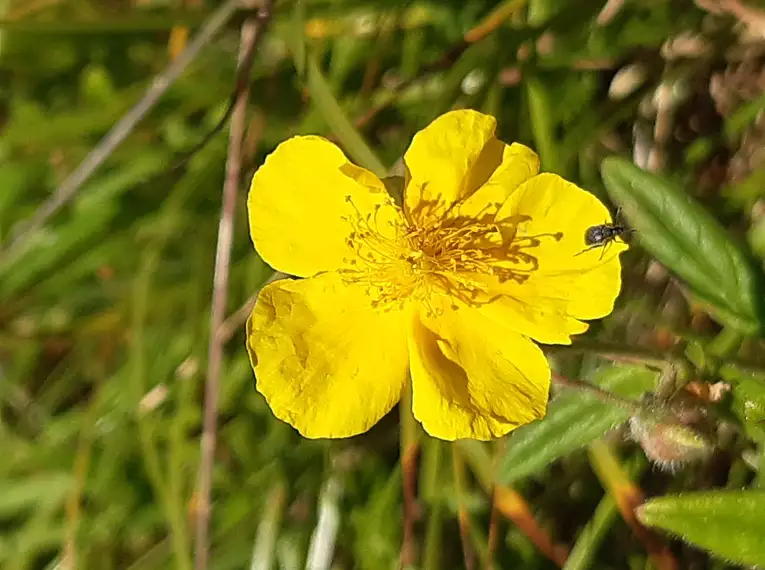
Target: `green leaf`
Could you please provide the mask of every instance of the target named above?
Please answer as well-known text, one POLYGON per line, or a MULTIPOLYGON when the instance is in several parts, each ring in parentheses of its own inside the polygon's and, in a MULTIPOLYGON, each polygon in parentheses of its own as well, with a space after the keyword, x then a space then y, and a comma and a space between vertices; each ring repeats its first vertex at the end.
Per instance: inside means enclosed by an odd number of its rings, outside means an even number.
POLYGON ((426 109, 425 113, 416 118, 416 124, 425 125, 439 116, 454 108, 455 104, 462 94, 462 84, 465 78, 476 69, 486 70, 486 62, 497 58, 497 50, 501 47, 494 36, 489 36, 481 41, 470 45, 437 83, 437 99, 426 109))
POLYGON ((733 365, 724 365, 720 370, 721 377, 732 385, 732 411, 738 416, 742 423, 747 436, 758 443, 765 444, 765 379, 763 375, 751 373, 739 370, 733 365))
POLYGON ((307 73, 306 82, 313 101, 334 133, 343 144, 350 156, 362 166, 370 170, 379 176, 384 176, 387 170, 382 163, 350 121, 339 102, 332 93, 328 83, 322 74, 317 63, 313 58, 309 57, 307 61, 307 73))
POLYGON ((721 225, 685 192, 670 181, 641 169, 628 160, 618 157, 609 157, 602 162, 601 171, 606 188, 611 198, 622 210, 631 227, 636 230, 641 245, 687 284, 700 301, 707 305, 711 313, 722 322, 746 334, 753 334, 763 330, 755 275, 743 252, 733 243, 721 225))
POLYGON ((63 472, 50 472, 46 474, 27 477, 20 480, 6 480, 1 483, 4 491, 0 496, 0 517, 6 517, 13 516, 27 509, 34 508, 51 511, 63 504, 75 481, 69 473, 63 472))
POLYGON ((579 534, 577 541, 566 562, 563 570, 581 570, 591 567, 597 548, 600 544, 613 523, 618 517, 618 510, 615 500, 611 494, 606 494, 597 507, 591 519, 579 534))
POLYGON ((400 467, 398 466, 384 482, 380 476, 370 491, 366 503, 353 510, 350 517, 350 524, 355 532, 356 539, 353 545, 356 558, 362 568, 386 568, 386 562, 394 559, 398 551, 400 542, 400 527, 399 523, 401 515, 399 500, 401 489, 401 478, 400 467))
MULTIPOLYGON (((590 393, 581 391, 565 391, 552 402, 544 419, 518 429, 511 437, 504 456, 501 460, 497 475, 498 481, 507 484, 535 473, 559 458, 586 446, 630 417, 628 411, 600 401, 590 393)), ((606 390, 627 398, 636 398, 654 386, 657 374, 642 367, 628 366, 609 366, 594 373, 593 382, 606 390)))
POLYGON ((725 120, 724 131, 727 138, 732 139, 740 134, 755 121, 757 117, 765 107, 765 95, 762 95, 756 99, 743 104, 725 120))
POLYGON ((727 560, 744 564, 765 564, 765 491, 713 491, 689 493, 656 498, 648 501, 636 510, 637 517, 644 525, 656 527, 674 534, 727 560))
MULTIPOLYGON (((591 518, 585 527, 581 530, 562 570, 583 570, 593 567, 593 563, 599 547, 606 537, 611 526, 618 518, 619 511, 616 500, 612 494, 606 493, 596 508, 591 518)), ((645 463, 640 461, 632 461, 627 470, 631 479, 635 480, 645 469, 645 463)))
POLYGON ((22 255, 0 261, 0 297, 9 297, 36 283, 42 282, 58 268, 66 265, 86 252, 107 232, 109 224, 118 213, 119 205, 117 199, 140 183, 164 168, 167 163, 166 156, 160 153, 149 154, 114 173, 103 176, 90 184, 78 198, 73 207, 74 216, 54 229, 39 232, 22 255))
POLYGON ((561 173, 561 167, 558 152, 559 144, 555 136, 555 121, 552 115, 552 104, 549 92, 541 81, 533 76, 525 80, 526 94, 528 100, 529 110, 534 141, 538 150, 544 170, 561 173))
POLYGON ((295 20, 287 38, 287 42, 292 53, 297 72, 301 75, 305 72, 305 85, 310 94, 313 103, 319 111, 329 127, 339 140, 352 159, 361 166, 370 170, 382 178, 387 170, 379 158, 369 146, 348 117, 340 103, 333 93, 329 83, 323 74, 315 58, 305 52, 305 41, 302 32, 302 26, 298 27, 297 22, 301 21, 302 15, 300 10, 296 10, 294 16, 295 20))

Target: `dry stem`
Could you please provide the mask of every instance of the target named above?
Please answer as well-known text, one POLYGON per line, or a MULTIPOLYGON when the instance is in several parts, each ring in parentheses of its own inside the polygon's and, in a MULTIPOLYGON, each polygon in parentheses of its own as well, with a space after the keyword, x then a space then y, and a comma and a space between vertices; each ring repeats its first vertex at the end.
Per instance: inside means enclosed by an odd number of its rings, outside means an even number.
MULTIPOLYGON (((205 388, 203 431, 201 442, 201 457, 197 497, 198 510, 196 522, 196 553, 195 570, 206 570, 209 558, 209 524, 211 508, 211 490, 216 438, 218 395, 224 343, 219 332, 225 320, 234 219, 241 172, 242 154, 248 98, 249 94, 248 81, 242 81, 231 119, 229 145, 216 251, 214 275, 208 369, 205 388)), ((262 36, 271 15, 273 4, 272 0, 265 0, 256 17, 249 18, 242 24, 239 55, 240 78, 246 76, 258 41, 262 36)))

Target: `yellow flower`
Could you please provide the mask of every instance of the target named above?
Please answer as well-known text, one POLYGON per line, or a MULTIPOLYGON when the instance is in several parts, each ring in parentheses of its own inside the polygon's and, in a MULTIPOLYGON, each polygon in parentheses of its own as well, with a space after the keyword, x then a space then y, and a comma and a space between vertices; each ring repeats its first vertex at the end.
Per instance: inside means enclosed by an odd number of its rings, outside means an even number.
POLYGON ((474 111, 460 109, 441 116, 415 136, 404 158, 407 169, 402 207, 396 204, 377 176, 350 163, 338 147, 317 136, 298 136, 281 143, 254 176, 248 200, 251 237, 261 258, 274 268, 305 279, 273 281, 261 291, 247 326, 247 344, 258 386, 275 415, 309 438, 353 436, 367 431, 398 402, 411 377, 413 414, 431 436, 445 439, 498 437, 545 414, 551 369, 536 343, 571 344, 570 335, 582 333, 589 327, 582 320, 601 318, 611 312, 621 284, 619 253, 627 248, 621 242, 583 252, 586 229, 612 220, 606 208, 594 196, 553 174, 538 174, 539 158, 524 145, 503 143, 495 137, 496 119, 474 111))

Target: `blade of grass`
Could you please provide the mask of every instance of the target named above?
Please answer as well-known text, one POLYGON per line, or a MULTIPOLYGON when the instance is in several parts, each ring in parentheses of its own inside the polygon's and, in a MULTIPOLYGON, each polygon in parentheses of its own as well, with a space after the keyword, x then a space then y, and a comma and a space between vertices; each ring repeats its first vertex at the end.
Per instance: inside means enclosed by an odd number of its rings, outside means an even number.
POLYGON ((286 490, 283 483, 279 482, 272 488, 267 501, 264 514, 257 531, 250 570, 271 570, 274 552, 286 500, 286 490))
MULTIPOLYGON (((616 501, 612 495, 607 493, 599 503, 591 519, 580 533, 565 565, 562 570, 585 570, 592 567, 597 550, 619 513, 616 501)), ((645 459, 641 456, 637 456, 639 460, 632 463, 628 470, 630 477, 634 479, 640 475, 645 468, 646 464, 645 459)))
POLYGON ((655 566, 659 570, 678 570, 679 566, 676 560, 666 544, 654 533, 642 525, 637 519, 634 511, 643 501, 643 492, 632 480, 622 467, 619 461, 607 444, 602 441, 596 441, 590 447, 589 451, 591 464, 602 485, 614 498, 622 517, 644 546, 655 566))
POLYGON ((442 466, 441 456, 444 445, 441 441, 433 438, 427 438, 424 443, 424 450, 422 462, 422 498, 429 504, 429 511, 423 548, 423 559, 422 566, 424 570, 439 570, 442 566, 442 532, 444 507, 441 494, 442 486, 441 480, 442 466))
POLYGON ((339 142, 345 149, 353 160, 382 178, 386 175, 387 170, 381 161, 354 126, 333 93, 329 82, 322 72, 315 58, 307 52, 303 8, 302 3, 296 3, 292 14, 291 25, 284 30, 288 46, 293 58, 295 68, 303 82, 314 104, 339 142))
POLYGON ((452 465, 455 491, 458 514, 458 522, 464 562, 464 566, 466 570, 474 570, 476 566, 476 561, 471 540, 471 522, 465 501, 465 497, 467 496, 466 475, 465 465, 459 449, 456 444, 451 445, 452 457, 452 465))
POLYGON ((160 263, 160 247, 155 244, 144 255, 142 266, 134 285, 132 335, 130 363, 130 376, 135 417, 138 427, 138 435, 148 476, 170 527, 170 537, 176 566, 181 570, 190 570, 192 566, 188 536, 184 512, 178 512, 175 508, 167 482, 163 474, 159 452, 153 434, 150 414, 141 414, 139 404, 146 391, 146 379, 147 373, 145 332, 149 301, 151 294, 153 277, 160 263))
POLYGON ((320 111, 332 131, 351 157, 361 165, 381 177, 385 176, 387 170, 381 161, 356 129, 333 94, 327 81, 320 70, 314 58, 309 55, 306 58, 306 85, 313 102, 320 111))
POLYGON ((417 457, 419 453, 419 444, 417 426, 412 409, 412 398, 411 383, 404 389, 399 407, 400 413, 400 448, 403 483, 403 532, 400 563, 400 567, 405 568, 416 563, 416 550, 414 524, 417 488, 417 457))
POLYGON ((525 499, 511 487, 495 483, 494 471, 492 460, 483 445, 476 441, 463 440, 456 444, 460 449, 465 459, 484 490, 493 495, 493 504, 501 515, 515 524, 544 555, 559 566, 564 565, 569 551, 563 546, 555 543, 550 535, 535 519, 525 499))
POLYGON ((52 197, 40 206, 30 219, 24 225, 3 255, 11 259, 20 254, 31 236, 47 222, 59 209, 76 195, 79 189, 127 137, 155 105, 171 84, 176 80, 240 7, 240 0, 228 0, 210 16, 202 29, 184 51, 160 74, 156 77, 142 98, 101 140, 82 162, 61 184, 52 197))
POLYGON ((559 143, 556 139, 554 129, 555 125, 552 113, 552 107, 548 91, 540 80, 534 77, 528 77, 525 82, 525 86, 531 120, 532 132, 535 144, 539 153, 544 170, 565 176, 558 152, 559 143))
POLYGON ((473 43, 482 39, 492 32, 499 28, 504 22, 515 14, 527 4, 527 0, 507 0, 498 6, 476 26, 469 30, 464 36, 464 41, 468 43, 473 43))

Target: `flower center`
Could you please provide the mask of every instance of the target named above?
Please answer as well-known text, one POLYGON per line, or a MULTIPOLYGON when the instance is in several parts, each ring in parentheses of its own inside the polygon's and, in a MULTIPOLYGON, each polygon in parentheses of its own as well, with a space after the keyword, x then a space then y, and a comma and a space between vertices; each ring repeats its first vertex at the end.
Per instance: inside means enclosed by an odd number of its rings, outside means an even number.
MULTIPOLYGON (((430 310, 433 295, 446 295, 467 304, 479 304, 489 302, 497 296, 492 294, 492 284, 510 281, 523 283, 538 266, 536 258, 528 250, 539 246, 542 236, 561 240, 562 234, 520 237, 516 235, 518 220, 498 222, 472 218, 442 219, 423 224, 413 224, 395 207, 396 216, 381 220, 382 208, 378 206, 372 213, 364 215, 354 206, 355 214, 347 218, 353 229, 346 241, 352 253, 345 261, 347 267, 340 272, 347 281, 364 284, 374 306, 389 309, 402 306, 410 300, 420 303, 430 310)), ((351 197, 346 200, 353 206, 351 197)))

